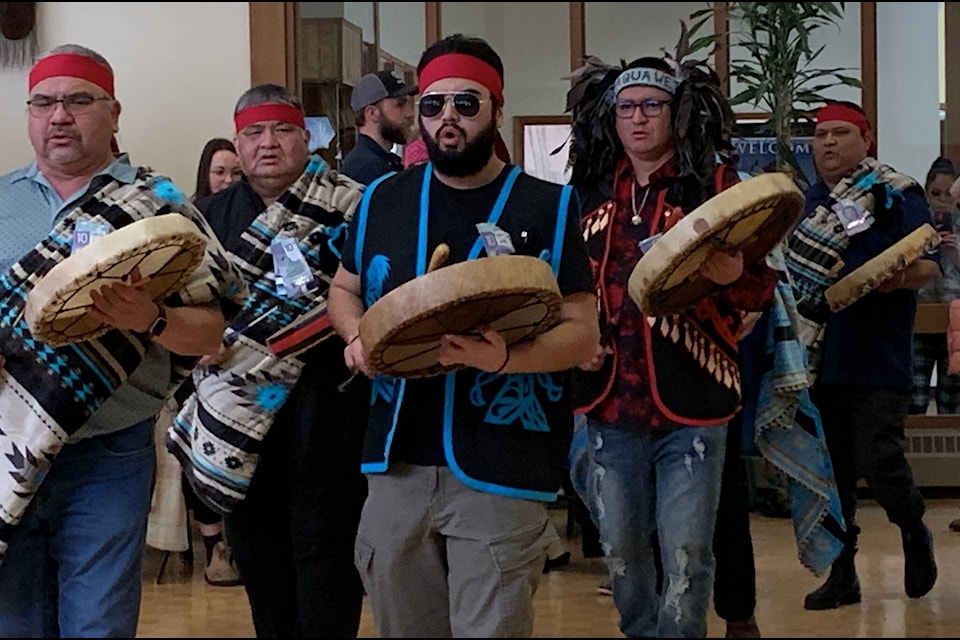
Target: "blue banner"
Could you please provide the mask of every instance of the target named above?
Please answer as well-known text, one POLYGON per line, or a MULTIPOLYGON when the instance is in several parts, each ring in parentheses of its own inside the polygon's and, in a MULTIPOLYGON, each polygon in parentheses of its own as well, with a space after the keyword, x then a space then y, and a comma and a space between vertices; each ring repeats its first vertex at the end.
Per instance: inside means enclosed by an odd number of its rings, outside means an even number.
MULTIPOLYGON (((738 169, 741 173, 751 176, 757 175, 766 171, 773 167, 776 159, 776 137, 739 137, 732 140, 739 158, 738 169)), ((798 182, 802 184, 812 184, 816 179, 816 174, 812 152, 812 137, 794 137, 793 142, 793 151, 804 174, 798 182)))

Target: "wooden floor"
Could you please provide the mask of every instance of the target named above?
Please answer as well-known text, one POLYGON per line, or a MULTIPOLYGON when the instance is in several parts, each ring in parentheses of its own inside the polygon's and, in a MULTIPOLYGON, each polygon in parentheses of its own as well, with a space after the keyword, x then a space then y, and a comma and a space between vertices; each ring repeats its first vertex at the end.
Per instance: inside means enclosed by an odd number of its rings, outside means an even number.
MULTIPOLYGON (((887 521, 881 509, 869 500, 862 503, 859 519, 862 529, 857 565, 863 592, 863 603, 821 613, 802 609, 803 596, 823 582, 798 564, 790 521, 753 515, 752 531, 757 562, 758 604, 756 616, 764 637, 960 637, 960 534, 948 530, 949 521, 960 516, 960 499, 928 499, 927 523, 935 536, 935 551, 940 572, 937 586, 923 599, 910 600, 903 593, 903 562, 899 530, 887 521)), ((175 558, 168 567, 169 583, 155 584, 160 553, 151 549, 147 557, 139 638, 212 637, 253 637, 253 629, 243 588, 209 587, 204 581, 200 562, 191 576, 177 575, 182 567, 175 558)), ((544 576, 537 594, 535 637, 622 637, 611 598, 595 591, 606 570, 600 559, 583 559, 577 538, 566 543, 573 556, 570 565, 544 576)), ((376 638, 377 633, 365 606, 359 637, 376 638)), ((724 637, 723 622, 710 613, 708 637, 724 637)), ((553 510, 562 531, 563 511, 553 510)))

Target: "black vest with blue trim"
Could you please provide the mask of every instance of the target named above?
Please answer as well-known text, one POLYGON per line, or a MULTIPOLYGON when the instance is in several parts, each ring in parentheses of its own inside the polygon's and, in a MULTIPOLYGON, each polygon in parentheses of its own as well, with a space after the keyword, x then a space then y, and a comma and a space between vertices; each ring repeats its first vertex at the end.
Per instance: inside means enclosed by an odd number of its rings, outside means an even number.
MULTIPOLYGON (((443 394, 442 430, 444 458, 454 475, 472 489, 508 496, 546 501, 554 501, 566 469, 573 424, 568 372, 498 375, 469 368, 437 378, 438 392, 443 394)), ((428 223, 443 215, 457 215, 455 211, 428 211, 431 164, 384 177, 368 186, 358 211, 354 237, 356 266, 361 280, 361 298, 366 309, 388 292, 424 273, 433 248, 426 240, 428 223), (413 254, 401 248, 417 247, 413 254)), ((559 270, 572 189, 524 175, 518 167, 512 167, 489 220, 511 235, 517 254, 538 256, 551 264, 555 276, 559 270)), ((407 381, 380 375, 373 380, 370 415, 362 459, 364 473, 382 473, 388 470, 390 451, 407 381)), ((466 259, 479 258, 482 242, 478 238, 466 259)), ((451 255, 451 262, 465 259, 463 255, 451 255)))

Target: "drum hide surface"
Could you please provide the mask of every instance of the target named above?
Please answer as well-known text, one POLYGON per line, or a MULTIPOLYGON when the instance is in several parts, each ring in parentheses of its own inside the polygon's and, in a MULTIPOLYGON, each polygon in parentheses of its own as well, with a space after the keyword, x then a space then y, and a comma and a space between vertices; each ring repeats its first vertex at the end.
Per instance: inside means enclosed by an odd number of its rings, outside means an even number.
POLYGON ((719 291, 721 286, 699 274, 699 267, 713 250, 742 251, 745 266, 761 261, 789 232, 802 214, 804 198, 798 186, 785 174, 777 172, 759 175, 741 182, 711 198, 688 214, 659 238, 634 267, 628 282, 628 293, 647 316, 666 316, 686 310, 719 291))
POLYGON ((34 337, 54 347, 92 339, 112 329, 87 313, 93 304, 90 292, 114 283, 130 284, 130 273, 137 267, 141 275, 140 288, 148 292, 156 303, 180 288, 201 264, 206 246, 206 238, 193 222, 180 214, 166 214, 139 220, 100 237, 54 266, 37 284, 27 298, 25 316, 34 337))
POLYGON ((360 333, 369 364, 379 373, 397 377, 412 378, 440 375, 462 367, 440 365, 437 356, 441 337, 446 334, 477 335, 485 328, 497 330, 509 346, 534 337, 555 325, 559 319, 563 299, 549 263, 531 256, 501 255, 471 260, 439 268, 407 282, 386 294, 369 308, 361 319, 360 333))

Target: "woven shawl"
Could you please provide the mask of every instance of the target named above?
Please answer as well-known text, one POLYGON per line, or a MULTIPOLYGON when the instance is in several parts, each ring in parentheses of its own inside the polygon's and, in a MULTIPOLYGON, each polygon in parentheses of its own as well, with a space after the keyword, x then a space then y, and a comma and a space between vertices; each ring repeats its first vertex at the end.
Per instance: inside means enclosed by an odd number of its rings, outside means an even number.
MULTIPOLYGON (((283 407, 304 365, 300 357, 277 357, 267 346, 267 337, 306 313, 325 309, 327 291, 338 266, 347 225, 362 196, 362 185, 328 168, 319 157, 312 157, 304 173, 284 194, 256 218, 244 232, 234 258, 251 290, 243 308, 225 333, 226 355, 218 366, 199 367, 192 373, 196 390, 186 401, 168 432, 167 448, 180 462, 197 495, 214 509, 227 514, 244 498, 258 462, 261 445, 279 410, 283 407), (319 288, 296 299, 277 295, 270 244, 276 237, 295 238, 312 272, 319 278, 319 288)), ((329 337, 334 333, 331 327, 319 337, 329 337)))
POLYGON ((755 442, 760 453, 787 477, 792 519, 799 560, 803 566, 819 576, 829 567, 843 548, 844 521, 835 479, 819 413, 810 398, 806 348, 797 335, 800 319, 779 246, 768 258, 768 264, 782 275, 777 284, 771 306, 768 310, 756 417, 754 428, 755 442))
MULTIPOLYGON (((5 554, 10 537, 62 447, 140 364, 150 338, 130 331, 112 330, 93 340, 53 348, 33 338, 22 314, 28 294, 51 268, 69 256, 74 225, 81 220, 95 220, 116 229, 152 215, 181 214, 192 220, 209 239, 204 261, 180 290, 163 301, 171 307, 205 305, 224 297, 246 297, 241 275, 231 266, 224 251, 200 213, 168 178, 152 174, 149 169, 140 168, 135 183, 128 184, 112 179, 85 198, 57 224, 50 234, 0 278, 0 348, 6 361, 0 372, 0 560, 5 554)), ((197 358, 171 354, 173 373, 168 390, 171 394, 194 366, 197 358)))
POLYGON ((876 194, 881 193, 889 207, 895 197, 902 197, 903 190, 918 185, 913 179, 872 158, 865 158, 851 175, 844 179, 831 191, 829 205, 821 205, 810 215, 804 218, 790 237, 785 254, 786 264, 794 283, 800 324, 798 334, 808 350, 810 372, 815 372, 819 365, 821 345, 830 311, 824 293, 837 279, 843 264, 841 257, 848 245, 848 236, 833 206, 840 201, 851 201, 857 204, 871 217, 874 211, 876 194))

